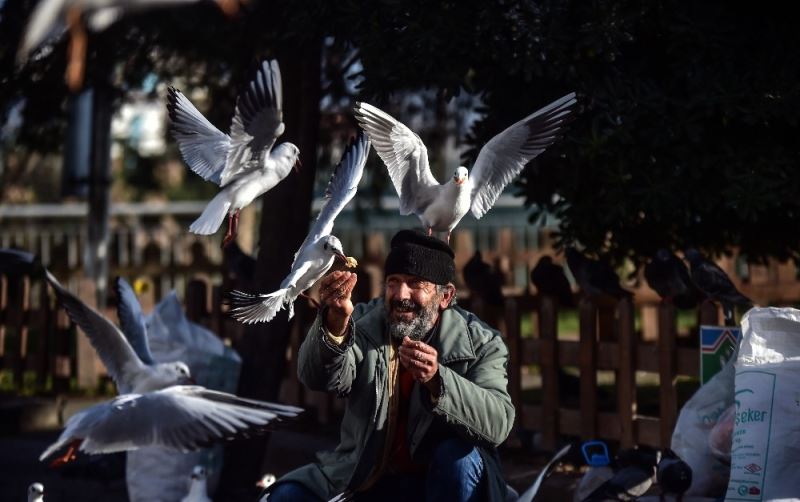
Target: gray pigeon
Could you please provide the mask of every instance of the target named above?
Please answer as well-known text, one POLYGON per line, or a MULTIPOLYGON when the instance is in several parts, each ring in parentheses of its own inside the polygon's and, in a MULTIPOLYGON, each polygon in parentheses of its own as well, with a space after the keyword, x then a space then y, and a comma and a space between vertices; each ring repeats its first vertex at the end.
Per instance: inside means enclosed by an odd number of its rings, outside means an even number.
POLYGON ((654 483, 656 472, 656 468, 660 459, 660 452, 649 448, 642 447, 634 449, 630 449, 619 452, 615 460, 614 475, 602 484, 585 498, 582 502, 599 502, 609 500, 636 500, 647 492, 654 483))
POLYGON ((570 283, 566 276, 562 266, 555 264, 549 254, 541 257, 531 272, 530 277, 532 282, 540 295, 556 298, 563 307, 572 307, 575 305, 570 283))
POLYGON ((465 282, 471 293, 477 295, 485 304, 500 307, 504 305, 504 297, 502 291, 502 275, 496 271, 487 263, 482 260, 482 255, 478 249, 473 256, 465 265, 462 272, 465 282))
POLYGON ((588 258, 572 247, 568 247, 565 252, 569 268, 584 293, 590 297, 606 295, 619 299, 632 297, 633 293, 621 287, 618 276, 611 266, 606 261, 593 260, 588 258))
POLYGON ((738 305, 748 308, 752 306, 752 301, 740 292, 736 288, 726 273, 717 265, 703 256, 697 249, 690 248, 685 251, 685 258, 690 263, 691 279, 697 288, 707 299, 718 302, 722 305, 726 326, 735 326, 734 306, 738 305))
POLYGON ((670 302, 682 309, 690 309, 696 307, 702 295, 692 281, 687 268, 681 259, 663 248, 658 250, 650 262, 645 266, 644 275, 649 286, 666 302, 670 302))
POLYGON ((684 493, 688 490, 691 485, 692 479, 692 468, 673 451, 669 448, 662 450, 662 456, 657 468, 657 481, 662 495, 674 495, 677 501, 681 500, 684 493))

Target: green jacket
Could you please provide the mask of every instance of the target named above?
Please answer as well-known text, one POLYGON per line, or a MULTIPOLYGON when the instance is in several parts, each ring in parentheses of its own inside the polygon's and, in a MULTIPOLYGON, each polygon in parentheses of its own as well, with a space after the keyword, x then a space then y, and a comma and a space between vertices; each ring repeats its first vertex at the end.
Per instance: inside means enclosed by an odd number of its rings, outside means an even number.
MULTIPOLYGON (((299 350, 298 377, 309 389, 335 392, 348 400, 340 431, 340 443, 334 451, 318 453, 318 462, 301 467, 289 473, 278 481, 299 481, 325 500, 347 489, 357 490, 380 474, 381 459, 392 424, 390 406, 395 387, 397 358, 389 340, 383 300, 379 298, 355 307, 348 336, 341 345, 336 345, 323 332, 321 315, 314 323, 299 350)), ((424 453, 420 447, 429 430, 442 430, 459 435, 477 445, 484 461, 487 490, 486 500, 499 501, 505 499, 506 489, 494 449, 507 438, 514 421, 514 408, 507 390, 508 351, 499 333, 486 325, 473 314, 458 307, 452 307, 443 311, 439 328, 429 342, 438 352, 442 391, 436 403, 432 403, 428 391, 416 382, 412 390, 407 429, 410 453, 419 462, 424 453)))

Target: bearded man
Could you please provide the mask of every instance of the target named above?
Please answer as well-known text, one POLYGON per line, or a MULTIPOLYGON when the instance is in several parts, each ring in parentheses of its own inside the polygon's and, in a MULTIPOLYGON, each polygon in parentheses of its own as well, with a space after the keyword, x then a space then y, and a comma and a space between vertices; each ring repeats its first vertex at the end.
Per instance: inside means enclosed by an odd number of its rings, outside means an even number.
POLYGON ((501 474, 495 448, 507 438, 514 420, 514 410, 507 388, 508 351, 499 333, 483 323, 474 315, 454 305, 454 251, 444 242, 408 229, 395 234, 385 265, 385 296, 354 307, 350 297, 358 276, 352 272, 334 272, 321 279, 320 287, 321 311, 298 352, 298 378, 311 390, 331 391, 348 400, 341 426, 341 442, 333 452, 318 452, 318 461, 290 472, 271 487, 268 502, 297 501, 324 501, 344 491, 358 500, 410 500, 449 501, 506 500, 508 491, 501 474))

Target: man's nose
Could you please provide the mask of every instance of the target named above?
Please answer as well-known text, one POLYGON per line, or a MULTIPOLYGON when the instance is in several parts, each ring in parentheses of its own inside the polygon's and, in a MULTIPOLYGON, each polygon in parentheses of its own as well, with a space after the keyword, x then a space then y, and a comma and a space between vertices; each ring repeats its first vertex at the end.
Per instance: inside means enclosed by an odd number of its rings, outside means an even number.
POLYGON ((396 298, 400 300, 411 299, 412 293, 411 289, 405 282, 401 282, 397 288, 395 294, 396 298))

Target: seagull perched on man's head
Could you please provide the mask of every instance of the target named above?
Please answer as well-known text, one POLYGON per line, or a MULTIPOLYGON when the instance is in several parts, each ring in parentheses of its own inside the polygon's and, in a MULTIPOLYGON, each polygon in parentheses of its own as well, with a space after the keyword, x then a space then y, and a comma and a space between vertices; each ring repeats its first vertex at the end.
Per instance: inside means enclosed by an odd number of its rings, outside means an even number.
POLYGON ((471 173, 462 165, 456 169, 451 180, 440 185, 431 172, 426 148, 419 136, 388 114, 367 103, 356 103, 354 115, 369 136, 377 152, 387 167, 393 184, 400 198, 400 211, 401 215, 416 214, 429 234, 446 231, 448 243, 452 231, 469 210, 478 220, 491 208, 508 183, 512 181, 528 163, 557 140, 564 125, 571 120, 576 101, 575 94, 570 93, 512 125, 494 137, 481 149, 471 173))

